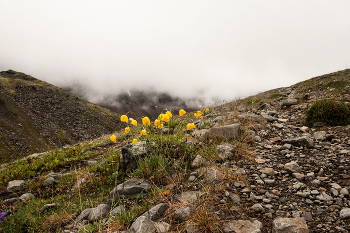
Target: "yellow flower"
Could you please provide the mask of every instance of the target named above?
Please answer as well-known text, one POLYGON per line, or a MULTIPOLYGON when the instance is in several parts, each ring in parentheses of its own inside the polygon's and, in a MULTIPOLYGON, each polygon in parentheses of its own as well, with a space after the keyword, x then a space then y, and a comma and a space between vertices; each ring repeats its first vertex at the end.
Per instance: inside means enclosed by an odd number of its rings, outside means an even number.
POLYGON ((169 116, 166 114, 161 114, 161 120, 165 122, 168 122, 169 120, 169 116))
POLYGON ((172 117, 172 113, 169 111, 166 112, 166 113, 170 119, 172 117))
POLYGON ((209 108, 207 108, 206 111, 209 111, 209 108))
POLYGON ((133 124, 135 126, 137 126, 137 122, 138 121, 134 120, 130 123, 133 124))
POLYGON ((252 104, 254 103, 253 101, 252 104))
POLYGON ((187 124, 186 128, 187 126, 187 130, 190 130, 196 128, 194 124, 195 123, 191 123, 187 124))
POLYGON ((311 91, 310 89, 309 92, 311 91))
POLYGON ((154 125, 156 126, 160 126, 160 120, 155 120, 154 125))
POLYGON ((129 133, 130 128, 128 127, 125 128, 125 133, 129 133))
POLYGON ((327 89, 330 89, 330 87, 327 87, 327 89))
POLYGON ((150 119, 148 117, 144 117, 142 120, 142 122, 144 126, 149 125, 150 125, 150 119))
POLYGON ((116 139, 115 135, 112 135, 110 138, 111 141, 116 142, 116 139))
POLYGON ((132 143, 135 144, 136 144, 138 140, 134 138, 132 143))
POLYGON ((146 130, 142 130, 140 134, 142 136, 143 135, 147 135, 147 134, 146 130))
POLYGON ((197 117, 197 113, 194 113, 194 116, 197 117))
POLYGON ((185 110, 181 109, 179 112, 179 116, 181 116, 185 114, 186 113, 185 110))
POLYGON ((122 115, 121 117, 121 121, 124 122, 128 123, 128 117, 126 115, 122 115))
POLYGON ((157 127, 160 129, 164 128, 163 127, 163 124, 161 124, 157 127))

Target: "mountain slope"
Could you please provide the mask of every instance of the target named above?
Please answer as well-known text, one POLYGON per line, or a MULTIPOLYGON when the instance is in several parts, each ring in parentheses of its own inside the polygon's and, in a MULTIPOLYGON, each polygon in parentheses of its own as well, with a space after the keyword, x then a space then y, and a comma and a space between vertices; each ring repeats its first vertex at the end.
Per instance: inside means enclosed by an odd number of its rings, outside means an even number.
POLYGON ((120 128, 122 124, 119 119, 119 115, 108 110, 93 104, 64 90, 25 74, 9 70, 0 72, 0 160, 4 162, 15 158, 21 156, 44 151, 70 144, 83 140, 97 137, 103 134, 112 132, 120 128))

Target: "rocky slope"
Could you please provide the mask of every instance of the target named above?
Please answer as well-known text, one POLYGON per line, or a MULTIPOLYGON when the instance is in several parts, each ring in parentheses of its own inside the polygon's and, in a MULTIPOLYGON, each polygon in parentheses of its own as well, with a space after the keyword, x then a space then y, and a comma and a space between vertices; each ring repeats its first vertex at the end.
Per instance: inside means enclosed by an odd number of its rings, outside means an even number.
MULTIPOLYGON (((188 233, 211 232, 237 233, 264 232, 286 233, 299 232, 350 232, 350 125, 329 127, 321 124, 309 128, 302 124, 306 112, 315 101, 324 98, 338 99, 349 106, 350 70, 340 72, 314 78, 317 82, 311 80, 286 88, 277 89, 210 109, 200 121, 191 116, 177 119, 178 124, 192 120, 197 128, 187 131, 175 128, 173 137, 168 135, 163 138, 156 134, 147 140, 140 140, 137 144, 128 143, 128 139, 139 136, 138 128, 126 141, 118 140, 116 144, 109 143, 104 146, 100 157, 84 161, 86 167, 77 173, 73 168, 68 172, 58 167, 55 173, 42 174, 40 178, 12 181, 7 184, 7 192, 2 198, 2 204, 7 207, 13 203, 40 203, 42 210, 57 207, 58 198, 46 199, 45 206, 35 199, 43 195, 35 189, 25 188, 25 183, 37 182, 34 187, 59 188, 68 186, 64 177, 74 177, 75 183, 69 183, 68 193, 80 186, 79 200, 62 201, 61 207, 71 211, 68 219, 51 221, 55 214, 48 213, 46 219, 58 225, 57 232, 136 232, 140 233, 159 232, 184 232, 188 233), (115 177, 106 192, 100 189, 97 200, 93 202, 90 194, 84 194, 85 187, 101 188, 95 181, 105 178, 100 172, 118 163, 120 168, 112 171, 115 177), (141 158, 160 158, 156 155, 168 156, 171 161, 170 167, 157 166, 155 172, 151 174, 153 163, 149 162, 141 168, 141 158), (104 159, 109 147, 112 155, 119 155, 118 162, 104 159), (141 173, 131 173, 135 166, 141 173), (18 197, 8 198, 10 193, 15 193, 18 197), (89 173, 89 167, 94 167, 94 172, 89 173), (78 179, 80 173, 84 173, 85 177, 78 179), (175 135, 183 133, 183 138, 175 135), (165 144, 170 146, 163 151, 165 144), (100 198, 100 193, 104 192, 104 196, 100 198), (70 209, 74 204, 77 209, 70 209), (338 85, 339 81, 345 85, 338 85)), ((168 134, 172 133, 170 129, 162 131, 168 134)))
POLYGON ((0 72, 0 159, 2 162, 11 160, 15 158, 34 153, 46 151, 83 140, 94 138, 113 131, 120 128, 120 122, 117 114, 93 104, 81 98, 67 92, 59 88, 22 73, 10 70, 0 72))

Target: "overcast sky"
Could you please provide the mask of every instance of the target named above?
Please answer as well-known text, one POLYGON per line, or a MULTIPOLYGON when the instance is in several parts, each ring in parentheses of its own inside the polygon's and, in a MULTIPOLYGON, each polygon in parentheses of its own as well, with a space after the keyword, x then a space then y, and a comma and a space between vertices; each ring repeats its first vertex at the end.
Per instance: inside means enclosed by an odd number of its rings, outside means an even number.
POLYGON ((283 86, 288 86, 315 76, 350 68, 350 0, 268 0, 243 0, 201 0, 197 1, 185 0, 132 0, 128 1, 106 0, 95 1, 87 0, 0 0, 0 70, 11 69, 25 73, 58 86, 78 81, 91 87, 96 99, 97 93, 110 94, 133 88, 144 88, 153 87, 161 91, 169 91, 173 94, 186 97, 196 95, 200 92, 207 97, 217 97, 228 100, 283 86))

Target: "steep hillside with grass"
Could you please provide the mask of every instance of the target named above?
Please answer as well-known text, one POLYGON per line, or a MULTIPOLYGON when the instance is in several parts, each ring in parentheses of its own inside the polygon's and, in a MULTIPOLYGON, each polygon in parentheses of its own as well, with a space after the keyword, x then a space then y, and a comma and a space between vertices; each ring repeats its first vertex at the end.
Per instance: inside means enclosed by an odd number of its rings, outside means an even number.
POLYGON ((9 70, 0 72, 0 161, 2 162, 11 160, 22 156, 45 151, 76 143, 82 140, 94 138, 110 132, 121 127, 121 123, 117 114, 91 103, 64 90, 44 82, 26 74, 9 70))
POLYGON ((272 90, 218 106, 193 112, 180 111, 176 115, 165 110, 156 122, 139 118, 130 122, 127 115, 119 118, 126 123, 125 128, 93 140, 84 141, 69 148, 57 149, 4 165, 0 171, 0 227, 3 232, 129 233, 179 232, 183 233, 236 232, 350 232, 350 144, 349 105, 350 100, 349 91, 350 69, 310 79, 290 87, 272 90), (328 121, 330 113, 333 121, 328 121))

